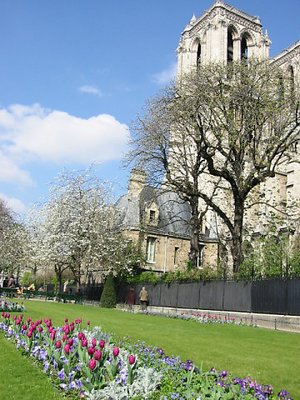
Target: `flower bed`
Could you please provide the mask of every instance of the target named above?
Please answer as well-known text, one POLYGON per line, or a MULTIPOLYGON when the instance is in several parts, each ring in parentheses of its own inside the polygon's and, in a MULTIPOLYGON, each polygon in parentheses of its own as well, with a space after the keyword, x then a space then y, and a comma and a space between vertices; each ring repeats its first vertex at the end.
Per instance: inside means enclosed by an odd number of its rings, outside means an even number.
POLYGON ((162 349, 152 348, 141 342, 132 344, 129 340, 115 341, 112 336, 105 333, 98 327, 91 329, 89 322, 83 328, 81 318, 70 323, 66 318, 62 327, 53 327, 51 319, 33 321, 29 318, 25 321, 22 314, 11 317, 9 313, 2 312, 3 320, 0 324, 0 329, 10 341, 14 341, 17 347, 25 354, 35 359, 37 364, 43 368, 44 372, 50 375, 54 384, 69 398, 84 398, 90 400, 100 400, 104 399, 117 400, 133 399, 137 400, 198 399, 210 398, 217 399, 292 399, 286 390, 274 395, 271 385, 260 385, 248 377, 243 379, 233 377, 226 371, 218 372, 214 369, 207 372, 199 370, 190 359, 183 362, 177 357, 168 357, 162 349))
MULTIPOLYGON (((233 317, 225 315, 224 316, 207 313, 201 312, 191 312, 187 313, 187 312, 176 313, 171 311, 166 313, 155 311, 148 311, 150 310, 145 311, 139 309, 134 312, 139 313, 146 315, 159 316, 170 318, 186 320, 193 320, 199 323, 206 324, 225 324, 242 325, 246 325, 241 320, 237 320, 233 317)), ((128 312, 132 312, 127 308, 123 308, 122 310, 128 312)), ((255 326, 257 325, 251 324, 247 324, 247 326, 255 326)))
POLYGON ((6 300, 2 300, 4 299, 0 300, 0 311, 13 312, 22 312, 25 310, 25 306, 22 304, 17 303, 19 302, 13 302, 6 300))

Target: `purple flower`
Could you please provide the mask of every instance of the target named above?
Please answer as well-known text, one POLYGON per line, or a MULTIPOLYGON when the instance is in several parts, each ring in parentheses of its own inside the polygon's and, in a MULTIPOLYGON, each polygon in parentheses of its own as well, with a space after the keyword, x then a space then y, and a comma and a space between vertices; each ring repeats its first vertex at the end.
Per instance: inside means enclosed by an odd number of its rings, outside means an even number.
POLYGON ((57 375, 60 380, 64 380, 65 378, 65 374, 64 369, 61 369, 58 373, 58 375, 57 375))

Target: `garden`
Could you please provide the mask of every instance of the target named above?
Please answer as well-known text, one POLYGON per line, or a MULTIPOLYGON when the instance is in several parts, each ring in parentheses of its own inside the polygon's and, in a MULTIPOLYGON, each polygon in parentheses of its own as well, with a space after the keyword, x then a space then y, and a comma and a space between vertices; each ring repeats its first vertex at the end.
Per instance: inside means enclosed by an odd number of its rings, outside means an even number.
POLYGON ((2 311, 0 340, 1 346, 0 362, 1 374, 7 378, 0 383, 0 393, 3 398, 24 399, 39 398, 42 391, 44 399, 85 398, 90 400, 107 399, 239 399, 295 399, 300 398, 300 388, 298 374, 300 369, 299 352, 300 338, 297 334, 272 331, 227 323, 209 323, 192 320, 171 319, 153 315, 128 313, 115 309, 29 300, 24 302, 24 311, 2 311))

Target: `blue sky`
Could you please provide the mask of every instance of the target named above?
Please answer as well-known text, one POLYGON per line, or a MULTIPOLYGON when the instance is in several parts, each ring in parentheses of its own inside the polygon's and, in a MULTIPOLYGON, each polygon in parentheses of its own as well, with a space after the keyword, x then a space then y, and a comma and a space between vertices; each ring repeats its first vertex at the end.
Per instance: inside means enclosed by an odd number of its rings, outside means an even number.
MULTIPOLYGON (((126 148, 130 125, 144 106, 146 99, 158 92, 174 72, 176 60, 176 49, 182 32, 194 13, 198 17, 213 4, 212 0, 27 0, 0 0, 0 195, 16 212, 23 212, 33 204, 47 198, 49 184, 64 167, 71 169, 82 169, 95 162, 97 174, 104 180, 109 180, 116 184, 116 196, 126 191, 129 172, 122 168, 120 160, 126 148)), ((300 39, 300 0, 231 0, 230 4, 250 14, 259 16, 272 41, 271 57, 300 39)))

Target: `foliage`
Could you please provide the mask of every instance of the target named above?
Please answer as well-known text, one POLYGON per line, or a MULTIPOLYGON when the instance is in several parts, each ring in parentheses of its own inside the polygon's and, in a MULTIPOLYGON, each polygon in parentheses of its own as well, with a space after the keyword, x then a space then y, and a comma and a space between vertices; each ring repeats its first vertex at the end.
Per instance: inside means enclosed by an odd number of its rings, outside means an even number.
POLYGON ((161 283, 184 282, 201 281, 217 279, 221 279, 222 277, 220 270, 215 270, 209 267, 198 269, 187 269, 182 271, 178 270, 164 273, 160 275, 156 274, 152 271, 143 272, 138 275, 127 277, 127 282, 131 284, 138 283, 153 283, 151 284, 161 283))
POLYGON ((115 280, 113 276, 114 275, 110 275, 106 278, 100 300, 100 306, 106 308, 112 308, 116 307, 117 301, 117 297, 115 285, 115 280))
POLYGON ((300 261, 298 245, 299 237, 294 238, 279 234, 275 235, 271 233, 258 239, 257 243, 242 264, 239 272, 236 276, 237 279, 253 280, 270 278, 287 279, 300 277, 300 261))
POLYGON ((7 273, 15 273, 18 277, 23 265, 26 263, 26 246, 28 242, 28 237, 24 225, 18 222, 16 215, 14 215, 12 211, 8 209, 2 200, 0 198, 0 271, 2 270, 7 273))

